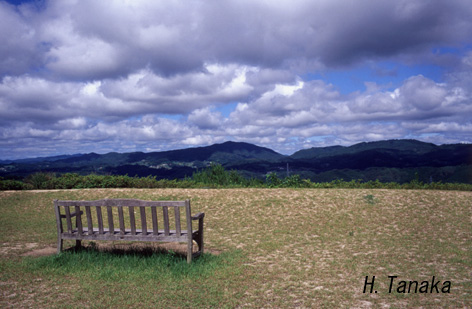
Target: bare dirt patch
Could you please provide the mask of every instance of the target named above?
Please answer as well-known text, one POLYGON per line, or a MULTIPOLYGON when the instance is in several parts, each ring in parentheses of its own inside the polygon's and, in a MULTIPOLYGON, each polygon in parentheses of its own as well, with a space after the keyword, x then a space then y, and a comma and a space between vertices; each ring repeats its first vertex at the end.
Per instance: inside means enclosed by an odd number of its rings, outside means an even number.
POLYGON ((30 250, 33 248, 37 247, 39 245, 36 243, 30 243, 9 245, 8 243, 4 243, 0 249, 0 254, 5 254, 15 253, 13 254, 26 250, 30 250))
POLYGON ((45 256, 53 255, 53 254, 57 253, 57 249, 52 247, 47 247, 45 248, 37 249, 21 254, 21 256, 30 256, 34 257, 45 256))

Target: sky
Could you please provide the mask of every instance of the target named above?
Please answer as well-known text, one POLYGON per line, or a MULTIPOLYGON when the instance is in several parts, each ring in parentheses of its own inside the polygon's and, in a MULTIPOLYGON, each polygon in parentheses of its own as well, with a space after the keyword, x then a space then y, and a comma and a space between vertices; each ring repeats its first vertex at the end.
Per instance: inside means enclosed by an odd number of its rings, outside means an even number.
POLYGON ((230 141, 246 142, 270 148, 285 155, 301 149, 391 139, 414 139, 437 144, 472 143, 472 6, 469 0, 198 0, 132 0, 66 0, 0 1, 0 159, 14 159, 76 153, 147 152, 203 146, 230 141))

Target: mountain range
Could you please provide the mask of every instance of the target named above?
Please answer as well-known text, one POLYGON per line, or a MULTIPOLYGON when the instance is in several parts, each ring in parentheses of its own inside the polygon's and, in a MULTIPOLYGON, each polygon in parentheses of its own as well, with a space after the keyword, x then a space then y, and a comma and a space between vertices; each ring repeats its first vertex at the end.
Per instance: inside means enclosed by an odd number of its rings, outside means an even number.
POLYGON ((227 142, 209 146, 167 151, 145 153, 141 152, 96 154, 97 153, 67 155, 19 160, 0 161, 0 176, 8 178, 21 178, 35 172, 72 173, 86 174, 90 173, 124 175, 145 177, 150 175, 160 179, 164 178, 171 179, 189 177, 196 171, 216 163, 223 165, 227 169, 233 169, 248 177, 265 178, 267 173, 274 172, 280 177, 296 174, 314 181, 330 181, 341 178, 348 181, 352 179, 390 181, 402 183, 417 179, 425 182, 432 181, 472 183, 472 144, 449 144, 440 146, 415 140, 388 140, 373 142, 365 142, 346 147, 342 146, 318 147, 300 150, 289 156, 278 153, 270 149, 243 142, 227 142))

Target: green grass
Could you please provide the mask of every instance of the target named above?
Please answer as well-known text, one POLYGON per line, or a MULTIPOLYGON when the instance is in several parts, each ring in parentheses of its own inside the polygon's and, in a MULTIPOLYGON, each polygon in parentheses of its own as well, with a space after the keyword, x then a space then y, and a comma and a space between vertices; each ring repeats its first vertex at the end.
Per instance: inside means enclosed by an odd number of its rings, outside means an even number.
POLYGON ((43 278, 55 278, 59 281, 63 278, 76 279, 74 289, 77 293, 72 298, 73 303, 98 298, 102 298, 103 289, 99 286, 113 286, 111 293, 113 297, 107 298, 99 304, 107 307, 126 306, 134 306, 136 301, 141 305, 146 307, 179 306, 215 306, 224 305, 231 306, 236 304, 235 300, 225 297, 224 292, 213 278, 237 275, 238 271, 237 263, 239 259, 238 252, 226 253, 218 256, 207 254, 196 260, 192 265, 188 265, 185 258, 174 253, 155 253, 144 250, 136 250, 129 252, 104 252, 91 249, 75 252, 65 252, 59 255, 35 258, 29 257, 23 260, 20 267, 23 271, 33 273, 43 278))
MULTIPOLYGON (((282 307, 380 307, 386 305, 397 307, 472 307, 472 239, 469 234, 472 229, 472 192, 368 189, 98 189, 83 190, 0 192, 0 307, 89 307, 282 307), (98 199, 103 198, 136 198, 148 200, 171 199, 192 199, 192 213, 205 212, 205 247, 208 252, 188 265, 181 255, 146 243, 131 245, 126 243, 84 242, 86 249, 55 254, 56 230, 52 200, 57 199, 98 199), (398 280, 430 280, 433 275, 439 280, 451 280, 451 294, 388 294, 388 275, 398 275, 398 280), (375 275, 377 294, 362 293, 365 277, 375 275), (42 250, 49 250, 47 256, 39 256, 42 250)), ((67 249, 75 242, 64 242, 67 249)))
POLYGON ((128 252, 118 252, 114 251, 104 252, 97 250, 86 248, 82 250, 64 252, 57 255, 47 256, 36 258, 28 257, 23 260, 23 264, 28 271, 36 271, 41 272, 45 275, 50 275, 57 274, 62 276, 70 274, 76 275, 83 273, 88 275, 91 279, 100 280, 107 279, 118 282, 129 279, 134 281, 158 279, 160 280, 179 279, 187 279, 208 278, 212 273, 218 269, 228 265, 230 261, 234 261, 234 257, 228 254, 225 256, 216 256, 209 254, 205 254, 191 265, 187 263, 185 258, 173 252, 165 253, 156 252, 156 253, 144 250, 135 250, 128 252))
POLYGON ((370 195, 365 195, 364 198, 365 202, 371 205, 374 205, 376 203, 375 198, 372 194, 368 194, 370 195))

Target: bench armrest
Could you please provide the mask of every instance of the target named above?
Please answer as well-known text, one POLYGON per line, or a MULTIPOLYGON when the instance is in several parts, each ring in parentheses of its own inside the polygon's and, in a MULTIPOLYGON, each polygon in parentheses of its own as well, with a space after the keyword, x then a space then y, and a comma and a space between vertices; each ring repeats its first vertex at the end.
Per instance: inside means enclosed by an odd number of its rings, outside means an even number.
POLYGON ((192 218, 192 220, 196 220, 203 219, 205 215, 205 214, 201 212, 199 213, 198 213, 190 218, 192 218))
POLYGON ((200 212, 200 213, 197 214, 191 217, 193 219, 191 220, 196 220, 203 219, 205 215, 205 214, 200 212))
MULTIPOLYGON (((80 211, 78 215, 77 212, 74 212, 70 214, 70 216, 71 218, 76 216, 79 215, 79 216, 83 215, 83 211, 80 211)), ((61 214, 60 216, 61 218, 65 218, 68 216, 61 214)))

